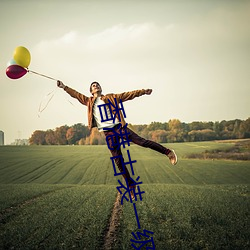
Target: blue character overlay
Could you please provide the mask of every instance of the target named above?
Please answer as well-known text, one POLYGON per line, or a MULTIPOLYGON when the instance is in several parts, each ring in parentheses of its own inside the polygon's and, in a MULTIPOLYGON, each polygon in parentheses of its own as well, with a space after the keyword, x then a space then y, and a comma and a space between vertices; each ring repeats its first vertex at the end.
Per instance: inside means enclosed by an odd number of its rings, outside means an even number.
POLYGON ((133 165, 131 164, 136 163, 136 160, 132 161, 130 155, 129 150, 127 150, 128 157, 129 161, 128 162, 124 162, 123 156, 121 155, 110 157, 110 158, 112 161, 112 163, 114 171, 114 176, 116 176, 120 175, 125 174, 125 165, 130 164, 132 175, 134 175, 133 165), (116 168, 115 159, 116 159, 119 158, 121 160, 122 164, 123 171, 119 173, 117 173, 116 168))
POLYGON ((138 229, 142 228, 140 226, 140 224, 137 211, 136 206, 135 202, 134 204, 133 202, 133 206, 134 208, 135 214, 137 221, 138 229))
POLYGON ((111 121, 112 120, 114 124, 116 116, 118 118, 119 122, 121 122, 121 118, 119 110, 120 112, 120 109, 123 113, 124 118, 126 118, 126 116, 124 108, 121 100, 120 99, 120 104, 121 108, 120 108, 118 103, 116 99, 117 98, 114 98, 115 102, 115 104, 114 106, 108 98, 108 103, 103 104, 98 106, 100 112, 101 118, 101 122, 111 121), (103 107, 105 113, 105 117, 103 117, 102 109, 101 108, 103 107), (108 109, 110 112, 110 118, 108 115, 108 109), (113 110, 112 108, 113 106, 113 110))
POLYGON ((153 237, 149 237, 151 236, 147 234, 155 234, 152 232, 144 229, 143 232, 144 233, 137 232, 136 234, 133 232, 131 233, 135 239, 136 240, 132 239, 130 241, 132 242, 131 246, 135 249, 140 249, 147 244, 150 243, 152 244, 152 248, 151 246, 146 246, 146 250, 151 250, 149 249, 153 250, 155 249, 155 245, 154 242, 153 237), (142 236, 148 238, 147 240, 144 240, 140 237, 142 236), (142 244, 141 245, 137 247, 134 243, 138 244, 142 244))
POLYGON ((104 128, 105 131, 111 131, 114 133, 111 135, 106 136, 106 139, 107 145, 110 150, 119 149, 122 144, 124 149, 125 148, 125 144, 126 142, 129 147, 130 145, 129 141, 130 142, 131 141, 128 137, 129 133, 130 134, 127 130, 127 122, 126 124, 123 128, 121 123, 120 123, 117 128, 118 128, 120 133, 116 132, 116 129, 112 128, 104 128), (121 143, 119 139, 119 138, 121 138, 121 143))
POLYGON ((142 194, 146 192, 145 191, 141 191, 139 185, 143 183, 138 181, 140 177, 139 175, 136 180, 135 182, 131 177, 130 179, 134 183, 131 185, 130 186, 126 178, 126 185, 124 185, 119 179, 118 182, 121 185, 117 187, 117 189, 122 196, 121 201, 121 205, 123 205, 123 199, 126 199, 126 201, 130 201, 130 203, 132 203, 131 190, 133 190, 135 198, 135 201, 137 201, 137 196, 138 194, 141 201, 142 199, 142 194), (123 189, 126 191, 124 193, 120 190, 123 189), (127 197, 127 192, 129 195, 129 200, 127 197), (135 190, 138 189, 138 192, 135 190))

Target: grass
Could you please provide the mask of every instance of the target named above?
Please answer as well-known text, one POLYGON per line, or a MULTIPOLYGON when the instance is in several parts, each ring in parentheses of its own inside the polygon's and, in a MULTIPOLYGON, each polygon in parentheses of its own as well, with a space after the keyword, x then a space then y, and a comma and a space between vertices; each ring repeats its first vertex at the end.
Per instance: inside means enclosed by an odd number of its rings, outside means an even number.
POLYGON ((235 141, 235 143, 230 147, 223 148, 219 148, 208 150, 203 151, 205 152, 199 153, 192 153, 187 155, 188 158, 208 159, 221 159, 240 160, 244 160, 249 161, 250 159, 250 140, 244 140, 240 141, 235 141))
MULTIPOLYGON (((107 228, 116 196, 117 177, 114 177, 110 154, 106 146, 45 146, 23 147, 5 146, 0 148, 0 249, 102 249, 107 228)), ((250 200, 249 196, 250 182, 249 161, 187 159, 186 155, 193 153, 200 153, 206 150, 224 149, 232 147, 232 142, 199 142, 189 143, 167 144, 167 147, 174 148, 178 154, 179 162, 177 166, 171 166, 166 157, 148 149, 132 145, 128 148, 132 159, 137 161, 134 165, 135 177, 139 175, 142 182, 141 188, 145 193, 142 200, 136 203, 141 230, 146 229, 154 232, 153 238, 157 249, 250 249, 250 227, 250 200)), ((131 203, 125 202, 119 224, 116 241, 112 249, 131 249, 132 232, 138 231, 134 210, 131 203)))
MULTIPOLYGON (((0 249, 42 249, 46 248, 55 249, 70 249, 74 248, 83 249, 101 249, 103 242, 103 237, 113 204, 116 193, 114 192, 115 188, 112 186, 81 186, 77 185, 73 186, 66 186, 56 189, 52 186, 49 192, 40 193, 41 188, 49 189, 50 186, 42 184, 34 184, 32 187, 35 194, 37 190, 39 194, 30 199, 18 204, 13 200, 16 205, 10 209, 4 211, 1 217, 0 238, 0 249)), ((25 192, 27 188, 22 184, 13 184, 18 188, 20 193, 25 192)), ((9 193, 13 189, 9 186, 9 193)))
MULTIPOLYGON (((249 208, 250 204, 249 199, 249 186, 245 185, 212 185, 206 186, 180 185, 178 184, 174 185, 156 184, 154 185, 144 185, 145 194, 142 201, 137 201, 137 210, 141 226, 141 232, 144 229, 154 232, 153 238, 157 249, 247 249, 250 234, 249 229, 249 208)), ((122 230, 122 238, 121 243, 124 249, 129 249, 130 242, 125 239, 133 239, 131 232, 138 231, 132 204, 126 204, 121 222, 122 230)))
POLYGON ((6 146, 0 148, 0 183, 27 183, 62 184, 112 184, 116 184, 116 182, 112 175, 107 174, 110 169, 110 162, 108 149, 104 146, 81 146, 77 147, 69 146, 37 146, 31 147, 27 146, 21 147, 6 146))

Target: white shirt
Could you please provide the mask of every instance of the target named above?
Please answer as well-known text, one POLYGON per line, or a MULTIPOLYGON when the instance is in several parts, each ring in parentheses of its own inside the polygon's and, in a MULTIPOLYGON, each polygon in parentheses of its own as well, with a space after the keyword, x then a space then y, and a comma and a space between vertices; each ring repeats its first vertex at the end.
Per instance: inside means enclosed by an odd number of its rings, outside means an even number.
MULTIPOLYGON (((100 110, 98 106, 101 105, 105 104, 105 103, 102 99, 101 101, 101 97, 97 97, 93 106, 93 114, 96 121, 97 126, 99 131, 104 131, 103 128, 111 128, 118 124, 119 124, 119 122, 117 118, 115 118, 115 122, 113 124, 113 120, 111 120, 101 122, 101 117, 100 110)), ((102 116, 106 118, 109 117, 107 118, 111 119, 112 116, 111 115, 109 108, 106 107, 107 113, 107 117, 105 117, 105 114, 104 107, 101 107, 102 116)))

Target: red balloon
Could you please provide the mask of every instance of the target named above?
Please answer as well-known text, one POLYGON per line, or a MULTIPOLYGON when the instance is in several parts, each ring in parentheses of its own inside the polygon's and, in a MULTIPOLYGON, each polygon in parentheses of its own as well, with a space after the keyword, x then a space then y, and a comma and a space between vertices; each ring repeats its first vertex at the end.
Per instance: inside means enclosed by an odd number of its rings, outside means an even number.
POLYGON ((27 70, 24 68, 18 65, 11 65, 9 66, 8 66, 6 70, 6 74, 9 78, 13 79, 17 79, 22 77, 23 76, 27 73, 27 70))

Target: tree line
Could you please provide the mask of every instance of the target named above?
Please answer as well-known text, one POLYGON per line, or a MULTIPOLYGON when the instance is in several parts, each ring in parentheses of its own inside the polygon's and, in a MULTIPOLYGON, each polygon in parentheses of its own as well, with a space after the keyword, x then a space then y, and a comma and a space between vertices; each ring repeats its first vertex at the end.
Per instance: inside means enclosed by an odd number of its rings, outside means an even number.
MULTIPOLYGON (((151 122, 148 126, 147 124, 141 125, 135 125, 129 124, 128 126, 139 135, 143 137, 160 143, 181 142, 207 141, 214 140, 239 139, 250 138, 250 118, 243 120, 238 119, 226 121, 224 120, 220 122, 206 122, 196 121, 189 123, 182 122, 177 119, 172 119, 167 122, 151 122)), ((29 140, 30 145, 101 145, 106 144, 105 136, 96 129, 89 130, 86 125, 79 123, 72 126, 63 125, 54 129, 50 129, 45 131, 39 130, 34 131, 29 140)))

